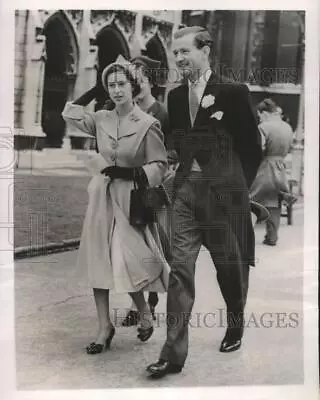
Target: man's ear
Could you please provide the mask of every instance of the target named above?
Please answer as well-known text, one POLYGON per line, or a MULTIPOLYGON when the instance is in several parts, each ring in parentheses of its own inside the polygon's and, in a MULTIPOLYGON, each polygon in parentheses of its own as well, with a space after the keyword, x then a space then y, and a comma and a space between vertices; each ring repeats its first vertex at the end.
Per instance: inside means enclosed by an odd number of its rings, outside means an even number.
POLYGON ((209 58, 210 52, 210 47, 206 45, 204 46, 203 46, 201 50, 202 50, 203 54, 209 58))

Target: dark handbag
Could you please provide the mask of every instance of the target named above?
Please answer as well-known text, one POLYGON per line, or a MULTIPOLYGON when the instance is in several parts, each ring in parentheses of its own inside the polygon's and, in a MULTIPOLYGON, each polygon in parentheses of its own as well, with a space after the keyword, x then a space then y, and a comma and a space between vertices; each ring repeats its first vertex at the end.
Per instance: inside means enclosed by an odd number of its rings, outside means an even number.
POLYGON ((164 206, 168 206, 170 202, 169 198, 163 186, 161 185, 157 187, 139 187, 137 181, 134 176, 134 187, 131 191, 130 198, 130 211, 129 219, 132 226, 138 227, 142 227, 147 225, 156 221, 156 211, 160 209, 164 206))

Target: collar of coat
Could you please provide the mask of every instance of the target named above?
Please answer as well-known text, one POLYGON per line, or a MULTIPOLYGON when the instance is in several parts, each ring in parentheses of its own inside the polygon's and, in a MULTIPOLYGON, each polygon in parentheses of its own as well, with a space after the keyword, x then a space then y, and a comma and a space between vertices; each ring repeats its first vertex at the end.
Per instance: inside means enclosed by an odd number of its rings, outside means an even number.
MULTIPOLYGON (((196 116, 193 127, 206 123, 209 117, 208 109, 202 107, 202 101, 205 96, 210 95, 214 96, 216 101, 211 111, 216 110, 221 110, 219 102, 219 95, 225 83, 231 83, 231 82, 220 76, 216 74, 212 71, 201 97, 199 104, 198 110, 196 116)), ((178 89, 178 93, 179 98, 176 100, 179 104, 181 109, 184 110, 184 114, 188 120, 189 126, 191 126, 190 117, 189 107, 188 92, 189 88, 188 83, 185 79, 181 85, 178 89)))
POLYGON ((133 108, 123 119, 119 127, 119 118, 115 109, 110 111, 103 110, 104 115, 103 122, 108 134, 115 139, 119 139, 123 137, 132 135, 146 129, 146 125, 150 126, 153 122, 157 121, 151 116, 141 110, 138 105, 135 104, 133 108))

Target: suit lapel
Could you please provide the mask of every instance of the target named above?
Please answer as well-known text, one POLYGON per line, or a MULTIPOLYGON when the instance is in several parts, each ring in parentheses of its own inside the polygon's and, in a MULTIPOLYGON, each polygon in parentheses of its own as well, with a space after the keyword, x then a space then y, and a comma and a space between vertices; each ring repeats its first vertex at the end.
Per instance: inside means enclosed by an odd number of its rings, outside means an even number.
POLYGON ((191 127, 190 113, 189 104, 188 85, 189 84, 185 83, 180 87, 181 92, 180 94, 179 105, 178 105, 181 111, 182 118, 183 116, 186 122, 187 120, 187 126, 190 127, 191 127))
POLYGON ((219 100, 218 96, 221 88, 221 84, 219 84, 219 78, 212 72, 206 86, 202 96, 200 102, 197 114, 194 123, 193 127, 200 124, 204 119, 204 118, 208 116, 208 112, 206 108, 202 107, 202 101, 205 96, 210 95, 214 96, 216 98, 215 101, 215 105, 214 103, 215 107, 218 99, 219 102, 219 100))

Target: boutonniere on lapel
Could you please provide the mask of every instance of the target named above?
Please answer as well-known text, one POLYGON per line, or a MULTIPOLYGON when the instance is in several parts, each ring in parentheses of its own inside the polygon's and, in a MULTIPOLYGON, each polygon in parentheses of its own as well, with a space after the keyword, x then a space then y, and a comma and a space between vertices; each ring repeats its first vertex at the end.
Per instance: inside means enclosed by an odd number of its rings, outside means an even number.
POLYGON ((215 96, 211 95, 207 95, 203 97, 201 104, 202 107, 206 109, 212 106, 213 104, 214 106, 215 100, 215 96))
POLYGON ((221 111, 219 111, 213 112, 212 108, 216 101, 216 98, 211 94, 206 95, 208 96, 204 96, 201 102, 201 106, 211 112, 210 118, 214 118, 220 121, 223 116, 223 112, 221 111))
MULTIPOLYGON (((207 110, 211 112, 214 110, 211 111, 210 108, 212 108, 215 103, 215 96, 214 96, 210 94, 205 96, 204 96, 202 100, 201 105, 204 109, 209 109, 207 110)), ((221 111, 215 111, 217 112, 213 112, 210 116, 211 119, 214 118, 218 120, 219 121, 221 120, 223 116, 223 112, 221 111)))

